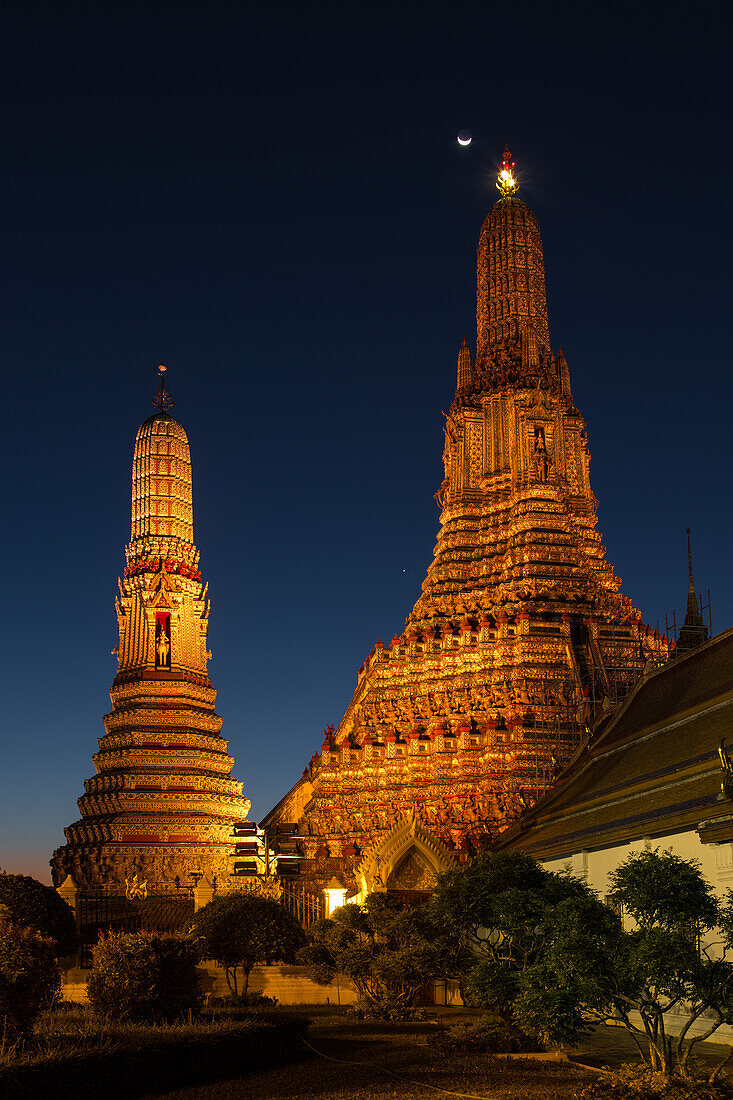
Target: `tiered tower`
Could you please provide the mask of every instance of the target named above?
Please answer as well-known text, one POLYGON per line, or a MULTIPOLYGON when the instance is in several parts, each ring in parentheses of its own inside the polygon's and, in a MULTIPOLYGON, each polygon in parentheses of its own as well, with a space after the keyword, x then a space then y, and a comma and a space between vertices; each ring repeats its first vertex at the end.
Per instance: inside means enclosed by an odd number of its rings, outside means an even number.
MULTIPOLYGON (((587 732, 595 714, 625 695, 649 661, 663 658, 667 644, 644 625, 606 560, 597 525, 597 504, 589 482, 589 453, 585 424, 573 401, 568 366, 562 351, 553 355, 549 338, 542 243, 536 216, 518 196, 514 165, 507 150, 498 181, 500 196, 483 223, 478 246, 477 347, 475 360, 465 340, 459 350, 457 388, 445 425, 444 479, 436 497, 442 513, 434 558, 405 630, 388 644, 378 641, 359 671, 357 689, 337 730, 328 729, 320 753, 312 758, 301 780, 270 814, 269 822, 297 822, 303 872, 317 881, 340 869, 347 879, 371 860, 373 881, 379 861, 374 855, 383 839, 407 819, 459 858, 505 826, 548 786, 587 732)), ((402 867, 398 884, 407 890, 420 881, 419 859, 402 867)))
POLYGON ((242 797, 242 784, 230 777, 234 761, 220 733, 222 720, 214 709, 216 693, 207 674, 209 606, 193 538, 191 461, 186 431, 168 412, 173 403, 160 366, 160 388, 154 400, 158 411, 138 428, 133 458, 131 540, 125 551, 126 565, 116 604, 119 634, 118 669, 110 691, 112 710, 104 719, 106 732, 93 759, 97 774, 85 782, 85 793, 78 801, 81 819, 65 829, 67 844, 56 851, 51 862, 55 884, 71 875, 77 885, 118 885, 124 890, 126 880, 146 881, 148 891, 172 886, 176 878, 187 886, 192 872, 228 885, 233 823, 245 819, 251 803, 242 797))

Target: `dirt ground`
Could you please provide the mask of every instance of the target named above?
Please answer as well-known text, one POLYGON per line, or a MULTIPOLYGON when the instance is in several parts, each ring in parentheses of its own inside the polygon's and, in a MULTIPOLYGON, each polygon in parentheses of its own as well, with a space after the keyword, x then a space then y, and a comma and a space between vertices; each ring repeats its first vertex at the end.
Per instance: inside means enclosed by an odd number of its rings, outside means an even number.
MULTIPOLYGON (((592 1067, 611 1066, 636 1060, 636 1050, 630 1037, 621 1028, 601 1029, 575 1050, 568 1052, 571 1062, 505 1059, 481 1055, 452 1055, 448 1057, 427 1044, 427 1036, 436 1030, 436 1022, 394 1025, 372 1022, 357 1022, 344 1017, 320 1015, 314 1018, 306 1039, 313 1050, 304 1045, 304 1059, 295 1064, 205 1086, 157 1094, 157 1100, 270 1100, 294 1100, 301 1097, 322 1100, 418 1100, 448 1096, 498 1100, 575 1100, 586 1084, 599 1079, 592 1067)), ((464 1021, 468 1015, 439 1011, 438 1024, 449 1025, 464 1021)), ((717 1061, 725 1049, 706 1044, 705 1061, 717 1061)))

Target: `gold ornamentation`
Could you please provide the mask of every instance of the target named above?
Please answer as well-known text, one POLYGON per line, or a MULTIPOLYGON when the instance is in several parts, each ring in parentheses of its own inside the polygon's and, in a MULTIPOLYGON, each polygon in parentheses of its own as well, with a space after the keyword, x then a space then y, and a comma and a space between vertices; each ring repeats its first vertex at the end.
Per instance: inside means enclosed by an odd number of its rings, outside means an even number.
POLYGON ((720 742, 718 752, 722 770, 721 791, 720 797, 723 799, 733 799, 733 761, 728 751, 725 746, 725 737, 720 742))
MULTIPOLYGON (((377 643, 359 671, 357 689, 326 749, 310 760, 301 782, 284 798, 270 820, 296 821, 303 840, 301 874, 326 882, 334 872, 358 874, 363 861, 410 812, 437 842, 461 860, 507 825, 549 787, 603 707, 626 696, 648 661, 662 660, 667 641, 651 637, 608 563, 596 525, 597 505, 589 480, 586 428, 573 401, 566 357, 552 352, 549 339, 542 243, 536 217, 517 196, 513 165, 507 151, 501 198, 486 217, 479 240, 477 279, 477 347, 475 361, 465 341, 458 352, 456 397, 445 419, 444 476, 436 497, 442 513, 433 560, 404 630, 388 644, 377 643)), ((369 883, 382 889, 391 870, 377 863, 362 871, 369 883)))
MULTIPOLYGON (((116 603, 119 633, 118 668, 110 693, 112 710, 104 719, 106 732, 93 759, 98 774, 88 780, 79 803, 81 818, 65 830, 67 843, 55 852, 52 862, 54 882, 61 882, 70 873, 77 884, 104 885, 135 892, 144 881, 154 893, 169 888, 176 878, 185 883, 193 870, 228 886, 233 824, 246 818, 251 803, 242 797, 242 783, 230 777, 234 761, 220 732, 222 720, 214 708, 216 693, 207 675, 209 603, 198 566, 199 556, 193 541, 191 465, 187 436, 182 426, 168 414, 169 403, 163 399, 156 414, 142 424, 136 436, 132 473, 131 539, 126 551, 126 568, 116 603)), ((161 371, 161 394, 168 395, 161 371)))
POLYGON ((136 873, 132 879, 125 878, 125 895, 129 900, 142 899, 147 898, 148 895, 147 880, 139 880, 136 873))

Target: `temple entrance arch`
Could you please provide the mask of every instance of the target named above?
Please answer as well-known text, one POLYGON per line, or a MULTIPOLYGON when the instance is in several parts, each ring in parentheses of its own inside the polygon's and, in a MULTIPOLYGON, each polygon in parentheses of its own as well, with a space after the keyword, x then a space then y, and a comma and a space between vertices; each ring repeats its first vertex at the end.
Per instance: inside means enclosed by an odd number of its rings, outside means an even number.
POLYGON ((356 877, 359 888, 358 900, 362 901, 371 892, 386 892, 402 895, 404 900, 418 900, 432 892, 438 874, 459 866, 452 852, 439 840, 420 824, 413 813, 405 816, 380 840, 366 852, 356 872, 356 877))

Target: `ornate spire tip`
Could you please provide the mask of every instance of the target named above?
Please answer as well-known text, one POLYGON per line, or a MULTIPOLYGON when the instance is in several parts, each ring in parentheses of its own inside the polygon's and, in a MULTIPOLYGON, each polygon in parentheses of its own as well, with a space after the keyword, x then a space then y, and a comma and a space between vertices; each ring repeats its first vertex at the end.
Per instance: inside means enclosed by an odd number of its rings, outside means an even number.
POLYGON ((498 175, 496 185, 503 197, 509 196, 515 194, 518 189, 518 185, 516 181, 514 172, 515 168, 515 163, 511 158, 511 154, 508 145, 505 147, 501 170, 498 175))
POLYGON ((161 412, 165 412, 174 405, 174 400, 165 384, 165 373, 167 369, 165 365, 159 364, 156 369, 160 378, 160 387, 153 397, 153 405, 161 412))

